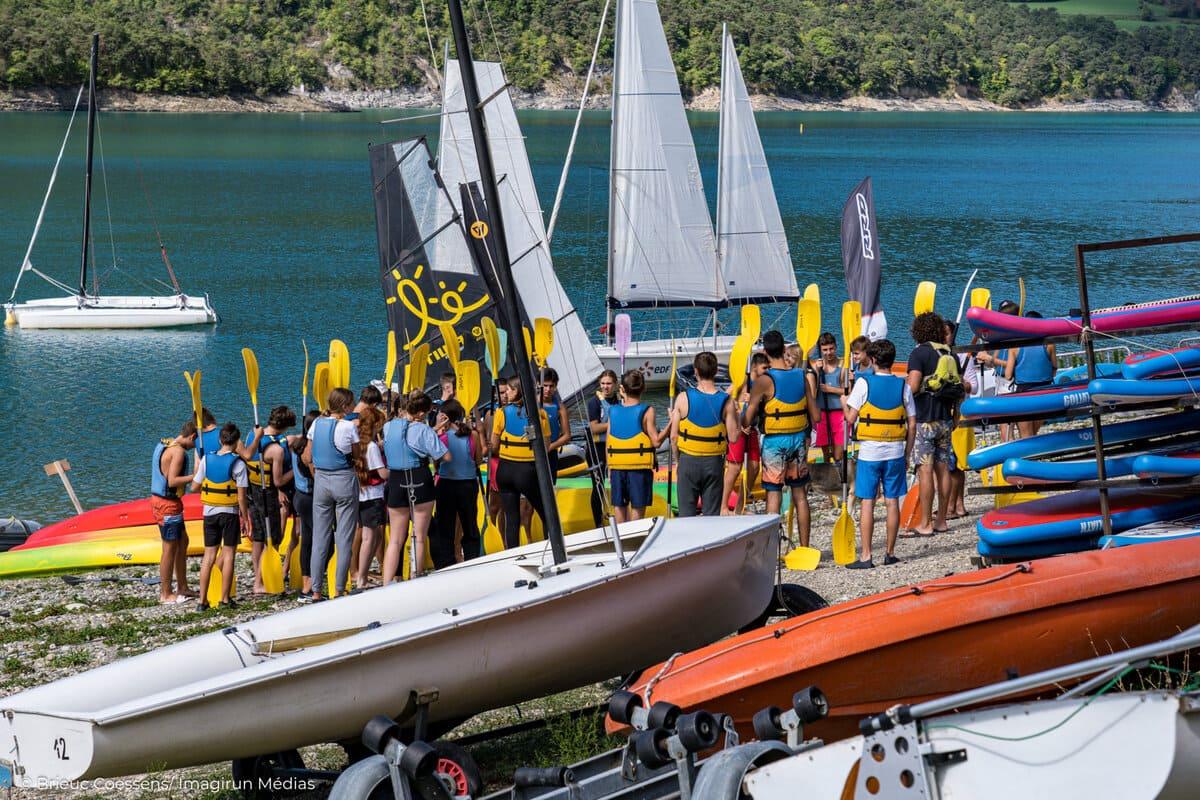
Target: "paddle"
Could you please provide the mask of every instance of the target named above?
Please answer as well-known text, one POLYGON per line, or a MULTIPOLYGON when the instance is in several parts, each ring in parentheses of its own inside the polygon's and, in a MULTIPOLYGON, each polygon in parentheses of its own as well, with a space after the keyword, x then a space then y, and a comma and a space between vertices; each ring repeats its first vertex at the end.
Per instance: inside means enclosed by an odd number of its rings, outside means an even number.
POLYGON ((754 340, 740 334, 735 341, 731 351, 729 366, 730 383, 729 390, 730 395, 736 397, 746 380, 748 372, 748 365, 754 343, 754 340))
POLYGON ((460 402, 469 415, 479 400, 480 392, 480 373, 478 361, 462 361, 456 370, 456 393, 460 402))
POLYGON ((308 387, 309 355, 305 341, 302 339, 302 346, 304 353, 304 368, 302 380, 302 406, 301 425, 303 425, 303 420, 307 413, 308 387))
POLYGON ((330 341, 329 352, 329 379, 332 388, 344 388, 349 389, 351 385, 350 378, 350 357, 345 343, 337 339, 330 341))
POLYGON ((918 286, 914 299, 914 316, 933 311, 934 310, 936 291, 937 286, 935 282, 929 281, 921 281, 918 286))
POLYGON ((1025 312, 1026 292, 1025 282, 1023 277, 1019 277, 1018 281, 1019 283, 1019 298, 1017 316, 1023 317, 1025 312))
POLYGON ((806 359, 808 354, 816 344, 820 334, 821 320, 821 311, 819 301, 807 297, 798 302, 797 311, 796 338, 801 351, 806 359))
POLYGON ((632 338, 631 327, 631 320, 628 314, 619 314, 614 318, 615 334, 615 348, 619 358, 621 378, 625 371, 625 358, 631 343, 632 338))
MULTIPOLYGON (((190 391, 193 409, 198 431, 202 430, 202 423, 201 372, 197 370, 193 373, 183 372, 190 391)), ((222 579, 218 560, 214 559, 211 569, 207 587, 202 587, 206 600, 210 606, 216 607, 222 599, 222 579)), ((231 598, 233 595, 233 589, 231 589, 231 598)))
POLYGON ((415 390, 424 390, 430 351, 429 345, 427 342, 420 345, 412 351, 409 364, 406 371, 404 392, 407 394, 415 390))
POLYGON ((495 323, 490 317, 481 317, 481 326, 485 349, 485 361, 494 383, 497 378, 501 362, 499 333, 495 323))
MULTIPOLYGON (((481 326, 485 348, 485 363, 491 375, 492 413, 500 413, 498 391, 498 375, 506 357, 505 348, 502 347, 500 333, 494 321, 489 317, 482 317, 481 326)), ((483 526, 482 547, 485 553, 493 553, 503 549, 503 544, 496 526, 492 524, 487 512, 490 507, 490 474, 489 481, 483 486, 485 498, 485 521, 483 526)))
POLYGON ((814 301, 819 306, 821 300, 819 286, 817 283, 811 283, 806 286, 802 299, 814 301))
POLYGON ((919 507, 919 485, 915 480, 913 484, 909 489, 902 501, 900 519, 900 529, 907 531, 914 529, 918 521, 919 507))
POLYGON ((457 372, 460 361, 460 347, 457 333, 452 325, 448 323, 442 322, 438 326, 440 332, 443 338, 446 357, 450 364, 452 369, 457 372))
POLYGON ((554 338, 553 325, 550 319, 541 317, 534 319, 534 343, 533 352, 540 368, 545 369, 554 344, 554 338))
MULTIPOLYGON (((842 498, 841 509, 833 531, 833 553, 835 562, 842 566, 856 561, 855 552, 856 529, 848 508, 848 456, 843 456, 841 468, 842 486, 842 498)), ((843 304, 842 317, 842 331, 845 348, 844 362, 849 363, 850 356, 849 343, 860 334, 862 322, 861 304, 857 301, 848 301, 843 304)))
MULTIPOLYGON (((673 410, 676 392, 677 348, 672 347, 672 361, 668 391, 669 400, 668 405, 669 413, 673 410)), ((667 510, 667 517, 671 514, 673 498, 673 466, 674 446, 669 444, 667 453, 668 461, 667 510)))
POLYGON ((741 306, 741 335, 745 336, 751 339, 752 344, 758 341, 761 335, 761 313, 760 308, 756 305, 751 304, 741 306))
POLYGON ((991 308, 991 301, 990 290, 986 288, 978 287, 971 290, 970 301, 970 307, 991 308))
POLYGON ((323 413, 327 411, 328 401, 328 397, 330 389, 330 370, 328 362, 318 362, 314 368, 313 393, 317 401, 319 410, 323 413))
POLYGON ((965 309, 966 302, 974 280, 978 272, 978 268, 975 268, 971 274, 964 288, 960 301, 956 318, 956 324, 960 323, 965 309))
MULTIPOLYGON (((259 520, 263 527, 265 541, 259 560, 259 567, 261 579, 265 592, 269 594, 281 594, 283 590, 282 562, 272 539, 265 515, 268 511, 265 494, 273 488, 266 485, 263 466, 264 450, 260 443, 257 461, 258 485, 263 495, 263 509, 259 516, 259 520)), ((243 348, 242 352, 247 386, 253 409, 255 427, 259 427, 259 417, 257 403, 257 391, 259 380, 259 366, 254 352, 249 348, 243 348)))

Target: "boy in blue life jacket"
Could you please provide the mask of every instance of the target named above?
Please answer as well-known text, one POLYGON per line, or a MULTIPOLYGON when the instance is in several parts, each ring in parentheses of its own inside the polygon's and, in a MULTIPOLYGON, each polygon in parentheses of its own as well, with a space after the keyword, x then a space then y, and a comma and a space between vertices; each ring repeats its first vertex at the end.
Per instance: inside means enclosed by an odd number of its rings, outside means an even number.
POLYGON ((219 555, 222 580, 220 606, 231 607, 236 605, 231 597, 234 574, 234 554, 242 536, 249 535, 251 528, 247 491, 249 484, 247 466, 238 453, 241 434, 235 423, 225 423, 219 435, 220 450, 206 455, 200 459, 193 477, 192 489, 201 493, 204 517, 204 550, 200 573, 200 610, 208 608, 207 589, 212 568, 219 555))
POLYGON ((916 409, 912 391, 905 379, 891 374, 895 358, 895 346, 890 340, 884 339, 868 343, 865 350, 872 369, 861 371, 846 401, 846 420, 854 429, 860 444, 854 494, 861 502, 862 543, 860 560, 846 566, 852 569, 873 568, 872 545, 875 501, 881 487, 886 507, 886 553, 883 564, 890 565, 900 562, 894 552, 900 524, 900 499, 906 492, 906 468, 912 453, 916 432, 916 409))
POLYGON ((631 369, 622 378, 623 398, 621 404, 610 407, 606 444, 606 449, 614 517, 618 523, 642 519, 646 508, 652 501, 655 452, 670 433, 670 423, 661 432, 656 428, 654 407, 641 401, 645 383, 644 378, 639 369, 631 369))

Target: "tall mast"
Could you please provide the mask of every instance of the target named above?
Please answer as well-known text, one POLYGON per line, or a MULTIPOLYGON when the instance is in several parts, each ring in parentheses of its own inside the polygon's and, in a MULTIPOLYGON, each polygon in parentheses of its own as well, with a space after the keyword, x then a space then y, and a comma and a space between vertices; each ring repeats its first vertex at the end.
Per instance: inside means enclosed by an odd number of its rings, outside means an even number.
POLYGON ((613 237, 616 215, 616 173, 618 140, 617 127, 620 99, 619 84, 623 46, 624 12, 625 0, 618 0, 615 12, 614 36, 613 71, 611 94, 610 129, 610 158, 608 204, 607 277, 608 294, 606 300, 606 342, 613 343, 613 305, 612 301, 615 296, 613 277, 614 246, 613 237))
POLYGON ((92 37, 89 72, 87 133, 85 187, 82 247, 78 296, 82 298, 86 295, 91 219, 91 205, 93 162, 93 152, 96 111, 96 77, 99 42, 99 35, 94 33, 92 37))
POLYGON ((475 147, 484 198, 491 217, 496 256, 495 273, 502 290, 501 305, 510 328, 508 340, 516 373, 520 382, 534 458, 535 469, 545 517, 544 521, 547 537, 551 543, 555 564, 567 561, 545 439, 540 423, 540 412, 530 359, 520 332, 521 322, 517 299, 517 291, 512 275, 495 174, 460 0, 449 0, 450 19, 463 85, 465 102, 475 147))

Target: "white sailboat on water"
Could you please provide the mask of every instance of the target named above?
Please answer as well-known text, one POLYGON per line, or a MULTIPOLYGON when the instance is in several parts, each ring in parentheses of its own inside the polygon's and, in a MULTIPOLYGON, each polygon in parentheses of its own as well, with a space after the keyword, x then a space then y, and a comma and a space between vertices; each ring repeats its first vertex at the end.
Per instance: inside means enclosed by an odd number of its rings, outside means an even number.
MULTIPOLYGON (((581 534, 564 543, 554 504, 549 504, 545 521, 550 546, 536 543, 441 570, 427 577, 260 618, 127 659, 0 699, 0 785, 39 786, 231 759, 253 770, 263 762, 294 764, 303 745, 355 738, 375 714, 386 714, 408 723, 421 708, 426 721, 452 724, 476 713, 624 673, 715 640, 755 618, 770 601, 778 558, 778 515, 643 520, 581 534)), ((497 247, 495 263, 475 265, 499 282, 505 319, 519 319, 515 283, 508 265, 504 216, 459 1, 448 3, 463 77, 464 97, 497 247)), ((421 140, 382 146, 394 154, 386 173, 399 183, 383 194, 396 201, 395 213, 408 213, 422 244, 441 236, 465 237, 462 227, 438 221, 431 194, 446 191, 421 140)), ((520 336, 509 336, 510 355, 523 385, 527 415, 536 415, 530 358, 520 336)), ((541 428, 533 426, 532 443, 540 485, 552 481, 541 428)))
POLYGON ((99 36, 93 34, 88 85, 88 108, 83 239, 78 287, 72 287, 35 268, 30 259, 83 92, 77 98, 34 229, 9 300, 5 305, 5 325, 28 329, 92 329, 177 327, 216 323, 219 319, 206 294, 190 296, 182 291, 160 241, 160 250, 175 294, 167 295, 101 295, 96 285, 90 292, 88 286, 91 237, 91 205, 94 143, 97 107, 95 82, 99 44, 99 36), (64 296, 15 302, 21 280, 27 272, 32 272, 64 292, 64 296))
MULTIPOLYGON (((712 350, 726 362, 737 336, 722 336, 715 331, 716 310, 731 305, 794 301, 799 295, 780 215, 748 93, 729 34, 723 31, 717 217, 716 236, 706 201, 697 156, 656 0, 620 0, 616 16, 609 201, 608 314, 627 309, 711 308, 712 333, 634 340, 625 357, 626 366, 640 367, 651 385, 668 383, 673 356, 684 362, 702 350, 712 350)), ((611 341, 596 348, 607 368, 619 369, 621 359, 611 341)))

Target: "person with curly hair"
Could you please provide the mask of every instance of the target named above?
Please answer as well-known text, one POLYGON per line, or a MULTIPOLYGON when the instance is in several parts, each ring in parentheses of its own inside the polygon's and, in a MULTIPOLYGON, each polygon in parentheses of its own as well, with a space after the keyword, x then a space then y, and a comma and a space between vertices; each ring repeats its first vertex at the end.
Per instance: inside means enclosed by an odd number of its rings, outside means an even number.
POLYGON ((914 396, 917 428, 916 438, 911 455, 918 477, 920 518, 916 527, 909 532, 909 536, 930 536, 948 531, 946 520, 950 487, 950 470, 954 456, 951 437, 957 402, 961 400, 963 385, 957 362, 948 346, 944 344, 946 328, 944 319, 932 311, 917 315, 912 324, 911 333, 916 345, 908 359, 908 384, 914 396), (935 489, 939 500, 935 518, 933 511, 935 489))

